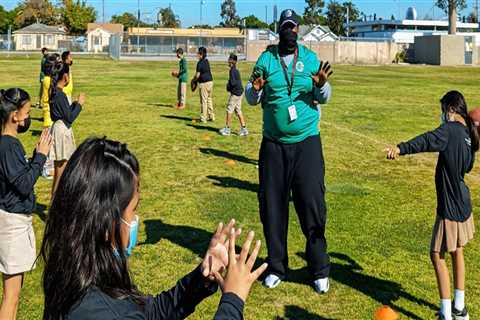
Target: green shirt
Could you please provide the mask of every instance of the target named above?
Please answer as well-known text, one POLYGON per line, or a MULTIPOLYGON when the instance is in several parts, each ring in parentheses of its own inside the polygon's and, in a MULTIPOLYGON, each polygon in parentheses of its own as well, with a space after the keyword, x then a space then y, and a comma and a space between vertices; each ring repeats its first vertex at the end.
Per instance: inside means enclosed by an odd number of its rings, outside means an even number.
POLYGON ((185 57, 182 57, 179 62, 179 73, 178 78, 180 82, 187 82, 188 80, 188 68, 187 61, 185 57))
POLYGON ((317 107, 314 103, 314 87, 312 76, 318 72, 320 63, 315 53, 299 43, 298 48, 298 57, 295 67, 293 61, 287 66, 288 78, 291 82, 292 69, 295 68, 295 77, 291 96, 288 95, 288 86, 278 53, 278 46, 271 46, 264 52, 261 55, 256 63, 255 70, 260 72, 267 81, 263 89, 262 99, 263 117, 263 134, 266 138, 283 143, 288 144, 300 142, 311 136, 320 134, 318 128, 319 115, 317 107), (288 109, 294 104, 296 110, 297 116, 296 120, 291 121, 288 109))

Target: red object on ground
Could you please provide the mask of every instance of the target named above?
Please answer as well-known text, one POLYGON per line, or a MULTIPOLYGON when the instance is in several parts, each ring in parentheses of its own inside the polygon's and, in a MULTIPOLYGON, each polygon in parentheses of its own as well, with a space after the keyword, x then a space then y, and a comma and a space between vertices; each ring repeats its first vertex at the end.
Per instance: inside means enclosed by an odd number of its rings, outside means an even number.
POLYGON ((396 312, 389 307, 387 306, 383 306, 376 310, 374 317, 375 320, 397 320, 399 316, 398 315, 396 312))

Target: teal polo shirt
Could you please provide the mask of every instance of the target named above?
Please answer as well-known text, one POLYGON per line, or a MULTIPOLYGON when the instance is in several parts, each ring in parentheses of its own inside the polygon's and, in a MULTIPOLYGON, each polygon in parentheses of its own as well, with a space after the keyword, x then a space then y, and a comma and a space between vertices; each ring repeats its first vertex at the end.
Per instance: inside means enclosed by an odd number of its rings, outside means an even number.
POLYGON ((260 72, 267 81, 263 89, 262 97, 263 119, 263 134, 266 138, 283 143, 288 144, 300 142, 311 136, 319 134, 318 126, 319 114, 317 107, 314 103, 314 85, 312 76, 318 72, 320 66, 320 62, 315 53, 304 46, 299 44, 297 61, 294 66, 294 60, 287 66, 288 78, 290 82, 292 71, 295 67, 294 82, 291 96, 288 95, 288 86, 278 52, 278 46, 271 46, 264 52, 260 56, 255 66, 255 70, 260 72), (293 105, 296 107, 297 119, 291 122, 288 108, 293 105))

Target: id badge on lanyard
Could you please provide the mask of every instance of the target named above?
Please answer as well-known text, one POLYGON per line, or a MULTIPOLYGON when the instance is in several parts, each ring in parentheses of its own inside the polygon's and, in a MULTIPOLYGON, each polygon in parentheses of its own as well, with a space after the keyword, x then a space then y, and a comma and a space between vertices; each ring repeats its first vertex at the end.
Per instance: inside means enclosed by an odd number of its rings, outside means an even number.
POLYGON ((290 100, 291 105, 288 108, 289 117, 289 121, 291 122, 295 121, 298 117, 296 107, 291 97, 294 83, 296 66, 298 55, 298 47, 295 51, 292 68, 291 79, 289 79, 288 74, 288 69, 282 57, 280 60, 283 71, 287 85, 288 89, 288 93, 290 100))

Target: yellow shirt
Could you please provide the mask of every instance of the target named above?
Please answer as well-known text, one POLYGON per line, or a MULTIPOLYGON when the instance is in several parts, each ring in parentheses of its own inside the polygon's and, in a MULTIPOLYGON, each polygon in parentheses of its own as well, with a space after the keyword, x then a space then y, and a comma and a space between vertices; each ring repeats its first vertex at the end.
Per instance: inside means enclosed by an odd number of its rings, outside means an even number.
POLYGON ((63 91, 67 97, 70 103, 72 102, 73 88, 73 76, 71 71, 70 70, 69 77, 69 81, 68 85, 63 88, 63 91))
POLYGON ((50 112, 49 98, 49 94, 51 82, 51 77, 49 76, 45 76, 43 80, 41 105, 43 110, 43 126, 46 127, 51 127, 53 123, 51 119, 50 112))

